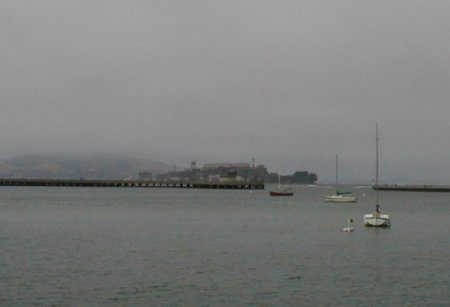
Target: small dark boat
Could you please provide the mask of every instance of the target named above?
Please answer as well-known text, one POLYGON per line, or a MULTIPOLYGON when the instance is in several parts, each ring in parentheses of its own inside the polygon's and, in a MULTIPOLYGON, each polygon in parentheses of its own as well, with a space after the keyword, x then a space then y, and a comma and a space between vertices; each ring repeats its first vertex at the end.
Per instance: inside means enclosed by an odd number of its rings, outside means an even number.
POLYGON ((270 195, 273 196, 293 196, 294 193, 291 191, 270 191, 270 195))

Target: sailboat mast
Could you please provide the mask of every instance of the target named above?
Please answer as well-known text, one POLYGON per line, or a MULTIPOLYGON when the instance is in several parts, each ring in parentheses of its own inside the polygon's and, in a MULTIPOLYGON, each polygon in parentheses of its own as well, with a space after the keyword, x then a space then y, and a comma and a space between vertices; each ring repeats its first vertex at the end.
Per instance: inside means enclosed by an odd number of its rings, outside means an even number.
POLYGON ((278 153, 278 161, 279 159, 278 164, 278 190, 281 191, 281 153, 278 153))
POLYGON ((336 168, 335 175, 335 184, 336 194, 338 191, 338 156, 336 153, 335 170, 336 168))
MULTIPOLYGON (((375 182, 375 186, 378 187, 379 179, 379 140, 378 125, 378 121, 376 124, 376 171, 375 182)), ((377 208, 379 204, 378 193, 378 189, 376 189, 376 202, 377 208)))

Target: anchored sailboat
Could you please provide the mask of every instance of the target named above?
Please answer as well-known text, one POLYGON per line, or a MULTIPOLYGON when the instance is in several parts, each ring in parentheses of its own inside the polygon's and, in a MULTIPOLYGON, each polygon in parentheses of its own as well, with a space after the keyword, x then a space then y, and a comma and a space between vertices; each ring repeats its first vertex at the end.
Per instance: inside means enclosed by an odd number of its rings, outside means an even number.
POLYGON ((339 185, 338 176, 338 155, 336 155, 336 176, 335 183, 336 193, 333 195, 328 195, 323 198, 327 202, 348 203, 352 203, 357 202, 357 197, 349 194, 351 194, 351 192, 339 192, 338 189, 339 185))
POLYGON ((273 196, 292 196, 293 194, 293 192, 289 189, 288 188, 283 190, 281 190, 281 176, 279 171, 278 173, 278 191, 270 191, 270 195, 273 196))
MULTIPOLYGON (((381 212, 379 202, 378 189, 376 189, 376 204, 375 211, 371 213, 364 215, 364 222, 365 226, 380 227, 386 227, 390 226, 390 216, 387 214, 381 212)), ((376 125, 376 171, 375 186, 378 186, 379 172, 379 164, 378 159, 379 161, 378 145, 379 141, 378 132, 378 122, 376 125)))

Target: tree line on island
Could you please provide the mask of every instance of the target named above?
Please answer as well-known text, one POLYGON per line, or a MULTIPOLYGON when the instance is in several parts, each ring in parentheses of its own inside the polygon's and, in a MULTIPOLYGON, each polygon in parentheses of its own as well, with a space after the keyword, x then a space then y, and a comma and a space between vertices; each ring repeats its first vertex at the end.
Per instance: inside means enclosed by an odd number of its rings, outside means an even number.
MULTIPOLYGON (((316 174, 315 173, 311 173, 307 171, 297 171, 290 175, 286 175, 280 176, 280 182, 283 184, 315 184, 318 178, 316 174)), ((278 173, 272 173, 268 174, 264 181, 266 183, 278 183, 278 173)))

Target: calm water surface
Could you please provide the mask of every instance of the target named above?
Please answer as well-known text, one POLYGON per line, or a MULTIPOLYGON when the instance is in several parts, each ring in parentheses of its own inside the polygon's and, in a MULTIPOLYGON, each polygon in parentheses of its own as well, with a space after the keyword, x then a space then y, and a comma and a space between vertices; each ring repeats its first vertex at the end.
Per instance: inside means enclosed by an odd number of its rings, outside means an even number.
POLYGON ((295 196, 286 198, 270 198, 267 191, 195 190, 160 189, 0 187, 0 305, 12 306, 23 305, 99 305, 134 306, 149 305, 212 306, 375 305, 389 306, 446 305, 450 304, 450 193, 380 192, 381 209, 391 214, 392 227, 388 229, 364 228, 361 217, 374 208, 374 193, 370 188, 352 187, 360 201, 356 204, 335 204, 322 202, 321 197, 334 191, 332 187, 295 187, 295 196), (347 218, 354 218, 355 233, 343 233, 347 218))

